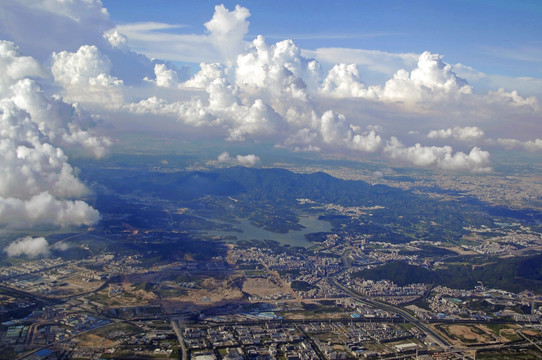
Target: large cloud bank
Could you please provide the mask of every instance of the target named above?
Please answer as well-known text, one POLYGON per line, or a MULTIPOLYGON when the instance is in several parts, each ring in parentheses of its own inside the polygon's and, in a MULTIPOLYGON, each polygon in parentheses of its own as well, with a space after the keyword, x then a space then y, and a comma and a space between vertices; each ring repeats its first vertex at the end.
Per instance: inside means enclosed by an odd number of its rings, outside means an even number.
POLYGON ((45 71, 37 61, 30 57, 23 56, 12 42, 0 41, 0 48, 0 99, 0 151, 3 155, 0 159, 0 226, 17 227, 30 227, 34 225, 52 224, 61 226, 91 224, 99 219, 99 213, 83 201, 71 199, 83 196, 89 191, 77 178, 62 147, 67 148, 77 147, 98 157, 104 155, 110 144, 110 139, 95 136, 85 129, 89 124, 89 119, 77 106, 68 104, 56 98, 47 98, 33 78, 44 76, 45 71))
MULTIPOLYGON (((154 96, 124 105, 124 109, 132 113, 161 115, 174 117, 184 124, 197 127, 218 129, 230 141, 256 141, 272 138, 278 146, 297 151, 310 151, 360 153, 380 153, 386 157, 419 166, 435 167, 447 170, 482 172, 491 171, 490 156, 483 146, 511 146, 512 142, 496 141, 486 138, 482 125, 474 124, 490 121, 492 116, 540 116, 537 98, 525 98, 514 92, 497 91, 486 94, 475 94, 471 85, 453 71, 452 66, 444 62, 440 55, 427 52, 420 54, 413 70, 399 69, 394 76, 382 85, 365 85, 356 64, 336 64, 325 74, 319 62, 302 56, 302 51, 291 39, 269 44, 263 36, 257 36, 251 43, 242 42, 240 34, 246 34, 248 10, 238 7, 231 12, 219 5, 212 20, 206 24, 211 39, 220 38, 228 28, 237 34, 228 39, 228 47, 238 53, 234 63, 231 54, 224 55, 224 63, 201 63, 201 70, 186 82, 178 82, 173 70, 163 67, 155 68, 157 86, 167 87, 174 91, 194 90, 192 99, 173 102, 154 96), (382 117, 390 117, 390 111, 408 116, 414 131, 398 133, 380 124, 378 115, 370 114, 371 122, 363 118, 364 105, 381 112, 382 117), (424 130, 428 136, 413 140, 410 147, 398 139, 406 133, 420 133, 415 122, 415 117, 423 117, 427 121, 430 116, 446 118, 449 127, 438 130, 424 130), (419 144, 428 140, 451 140, 464 150, 456 152, 452 145, 419 144)), ((406 121, 399 126, 404 129, 409 125, 406 121)), ((513 148, 524 148, 515 144, 513 148)), ((525 146, 535 150, 536 146, 525 146)), ((433 126, 440 124, 435 120, 433 126)))
MULTIPOLYGON (((105 155, 111 143, 108 138, 95 135, 92 128, 94 114, 106 114, 115 127, 115 118, 132 119, 151 116, 178 124, 180 138, 185 130, 234 142, 272 141, 276 146, 296 151, 312 151, 362 157, 369 153, 412 165, 454 171, 491 172, 490 149, 496 147, 529 151, 542 151, 542 140, 531 134, 540 134, 541 113, 537 99, 501 89, 480 94, 437 53, 388 55, 382 66, 388 69, 400 63, 410 67, 396 69, 393 76, 380 84, 367 85, 356 63, 337 63, 327 69, 317 61, 302 55, 308 53, 289 40, 270 43, 261 35, 247 42, 249 10, 239 5, 230 11, 222 5, 215 7, 215 13, 205 25, 206 34, 185 34, 161 33, 156 29, 171 30, 178 25, 154 23, 126 24, 115 28, 99 0, 65 1, 53 0, 25 1, 0 5, 1 18, 11 20, 0 25, 0 35, 9 40, 0 42, 0 146, 3 156, 0 162, 0 225, 19 227, 41 224, 74 225, 90 224, 98 220, 99 214, 81 199, 88 191, 68 162, 67 151, 75 148, 98 157, 105 155), (188 79, 174 65, 149 59, 132 51, 133 47, 152 43, 162 46, 176 43, 175 51, 188 51, 191 58, 203 60, 198 71, 188 79), (37 41, 31 32, 51 30, 46 41, 37 41), (33 20, 34 28, 21 26, 33 20)), ((231 156, 226 153, 219 158, 220 162, 253 165, 259 161, 257 155, 231 156)), ((385 53, 358 50, 350 52, 352 59, 377 58, 385 53)), ((320 48, 315 54, 325 54, 320 48)))

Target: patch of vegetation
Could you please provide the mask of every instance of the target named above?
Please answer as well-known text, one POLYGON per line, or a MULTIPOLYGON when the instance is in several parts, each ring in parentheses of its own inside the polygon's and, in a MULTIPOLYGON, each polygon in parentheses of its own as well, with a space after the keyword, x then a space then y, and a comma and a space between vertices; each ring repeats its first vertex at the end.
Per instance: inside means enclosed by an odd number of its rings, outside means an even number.
POLYGON ((336 304, 335 300, 320 300, 319 303, 325 306, 335 306, 336 304))
POLYGON ((141 283, 137 283, 133 284, 134 290, 143 290, 147 292, 151 291, 153 289, 154 285, 152 282, 139 282, 141 283))
POLYGON ((304 310, 313 311, 317 310, 319 307, 319 305, 315 303, 308 303, 302 302, 301 304, 304 310))
POLYGON ((164 288, 160 288, 158 289, 153 291, 158 297, 163 298, 182 296, 187 295, 188 291, 184 289, 164 288))
POLYGON ((402 323, 398 324, 400 327, 406 330, 410 330, 414 328, 414 325, 411 323, 402 323))
POLYGON ((411 251, 407 250, 403 250, 399 251, 399 254, 404 255, 419 255, 425 257, 440 257, 452 255, 455 255, 456 253, 447 249, 433 246, 424 244, 425 245, 419 246, 420 250, 413 250, 411 251))
POLYGON ((118 323, 113 323, 92 331, 93 334, 113 340, 117 337, 123 336, 120 334, 126 334, 130 335, 135 334, 141 332, 141 329, 135 325, 129 323, 123 322, 116 322, 118 323))
POLYGON ((3 360, 10 360, 18 358, 20 354, 15 353, 11 347, 2 347, 2 351, 0 353, 0 359, 3 360))
POLYGON ((318 315, 321 316, 325 316, 330 313, 344 312, 344 309, 341 308, 334 305, 324 305, 320 303, 308 303, 302 302, 301 304, 304 312, 306 316, 314 316, 318 315))
POLYGON ((182 282, 188 282, 192 281, 192 278, 187 274, 176 275, 172 280, 173 281, 177 283, 182 282))
POLYGON ((538 351, 534 348, 516 349, 511 349, 492 351, 477 351, 477 359, 486 360, 501 360, 499 359, 506 360, 510 359, 515 360, 531 360, 540 359, 542 353, 538 351))
MULTIPOLYGON (((111 191, 98 193, 94 205, 100 212, 126 214, 123 222, 136 228, 158 229, 173 226, 194 229, 212 229, 220 225, 207 219, 218 219, 232 223, 237 218, 249 219, 255 225, 270 231, 282 233, 302 228, 297 215, 298 211, 308 208, 297 203, 297 198, 308 198, 320 204, 336 204, 344 206, 383 206, 364 218, 362 223, 358 220, 329 210, 321 219, 330 221, 334 229, 341 228, 343 232, 371 234, 381 241, 400 243, 415 239, 433 241, 448 241, 457 243, 466 232, 464 226, 493 226, 494 215, 526 219, 536 219, 539 214, 535 212, 520 212, 488 207, 486 204, 469 199, 464 201, 442 201, 408 191, 383 185, 371 185, 361 181, 345 181, 321 172, 310 174, 297 174, 284 169, 257 169, 237 167, 200 171, 151 172, 145 166, 126 168, 102 166, 98 163, 80 164, 83 178, 90 183, 98 183, 111 191), (190 213, 177 214, 164 210, 158 203, 144 206, 123 196, 142 194, 190 209, 190 213)), ((112 221, 103 220, 103 226, 119 225, 112 221)), ((311 235, 313 241, 322 240, 322 234, 311 235)), ((194 254, 202 254, 196 250, 194 254)))
POLYGON ((523 339, 516 333, 517 326, 510 325, 506 324, 488 324, 486 325, 495 335, 495 336, 504 338, 511 342, 519 341, 523 339))
POLYGON ((103 291, 101 291, 99 292, 87 297, 88 300, 90 301, 94 301, 100 303, 109 303, 111 300, 108 295, 107 292, 103 291))
POLYGON ((278 272, 281 277, 283 277, 288 274, 289 274, 295 277, 296 275, 297 277, 300 273, 300 270, 298 269, 289 269, 287 270, 279 270, 278 272))
POLYGON ((309 233, 304 235, 307 240, 311 242, 320 243, 318 242, 323 242, 326 240, 326 236, 332 233, 326 232, 318 232, 314 233, 309 233))
POLYGON ((304 281, 294 280, 291 284, 291 288, 295 291, 308 291, 312 289, 313 287, 314 286, 309 283, 304 281))
POLYGON ((520 292, 527 289, 537 293, 542 293, 542 255, 524 257, 518 257, 506 259, 498 259, 485 265, 474 267, 469 264, 450 264, 444 269, 430 270, 417 266, 410 265, 400 261, 391 262, 376 268, 356 272, 353 276, 371 280, 377 280, 386 279, 394 281, 398 285, 402 286, 414 283, 432 283, 453 288, 471 289, 478 285, 479 281, 489 288, 496 288, 514 292, 520 292))
POLYGON ((467 302, 467 307, 470 309, 478 311, 482 311, 488 313, 492 313, 504 310, 506 308, 504 305, 500 305, 492 304, 488 302, 483 299, 468 299, 467 302))

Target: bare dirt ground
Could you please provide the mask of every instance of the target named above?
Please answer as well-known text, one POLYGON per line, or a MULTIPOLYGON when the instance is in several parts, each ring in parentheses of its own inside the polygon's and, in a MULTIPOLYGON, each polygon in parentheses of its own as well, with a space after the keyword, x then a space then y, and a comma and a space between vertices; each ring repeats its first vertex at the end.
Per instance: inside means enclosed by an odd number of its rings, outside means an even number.
POLYGON ((188 290, 186 295, 174 296, 162 300, 161 303, 166 311, 172 309, 178 308, 180 304, 209 305, 214 305, 224 301, 236 301, 244 298, 243 294, 236 282, 235 278, 231 278, 222 280, 211 278, 206 278, 201 284, 199 289, 192 289, 188 290))
POLYGON ((115 345, 115 342, 94 334, 84 334, 78 338, 79 342, 78 341, 78 346, 86 347, 103 348, 111 347, 115 345))
POLYGON ((495 340, 494 337, 486 333, 484 329, 480 329, 478 326, 460 325, 442 325, 441 327, 446 330, 449 336, 454 344, 462 344, 483 343, 492 342, 495 340))
POLYGON ((532 336, 534 337, 539 336, 542 334, 538 331, 530 330, 523 330, 522 333, 528 336, 532 336))
POLYGON ((88 292, 94 291, 103 285, 104 281, 94 281, 88 282, 84 281, 82 277, 78 274, 76 274, 62 280, 67 284, 63 289, 66 293, 64 296, 71 295, 75 295, 88 292))
POLYGON ((246 278, 243 284, 242 291, 247 293, 251 295, 260 296, 266 296, 280 293, 284 293, 289 292, 289 289, 279 286, 268 279, 264 278, 246 278))
POLYGON ((134 294, 136 297, 135 299, 131 299, 130 303, 135 304, 142 305, 147 303, 150 301, 154 300, 157 296, 152 292, 147 291, 140 289, 136 290, 132 285, 132 284, 123 283, 122 286, 125 292, 134 294))
POLYGON ((466 250, 458 246, 454 246, 456 247, 443 247, 441 248, 446 249, 452 251, 453 251, 461 255, 476 255, 477 253, 473 251, 469 250, 466 250))
MULTIPOLYGON (((220 278, 201 276, 194 276, 194 288, 181 286, 172 278, 172 274, 167 272, 143 274, 132 274, 124 276, 121 286, 123 292, 119 295, 110 289, 100 292, 105 298, 102 302, 112 302, 116 305, 127 305, 131 306, 161 303, 166 312, 174 312, 181 308, 179 304, 191 304, 201 306, 215 305, 220 302, 241 300, 245 297, 242 291, 243 277, 238 274, 220 278)), ((248 281, 248 290, 256 292, 273 292, 280 288, 271 282, 261 283, 257 281, 248 281)))

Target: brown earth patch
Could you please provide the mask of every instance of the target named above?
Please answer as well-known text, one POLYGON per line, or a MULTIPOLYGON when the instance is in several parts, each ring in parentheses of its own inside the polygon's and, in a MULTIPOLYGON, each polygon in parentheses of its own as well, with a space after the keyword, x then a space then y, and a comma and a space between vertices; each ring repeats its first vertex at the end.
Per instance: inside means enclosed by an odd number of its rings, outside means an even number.
POLYGON ((236 279, 230 279, 222 280, 211 278, 206 278, 201 284, 201 289, 193 289, 188 291, 186 295, 175 296, 167 299, 169 301, 174 302, 181 302, 202 305, 209 305, 219 303, 226 300, 231 301, 239 300, 243 298, 243 294, 239 288, 236 279))
POLYGON ((540 336, 541 334, 540 332, 532 330, 524 330, 521 332, 525 335, 536 337, 536 336, 540 336))
POLYGON ((102 348, 111 347, 115 345, 115 342, 94 334, 84 334, 78 338, 78 346, 91 347, 95 347, 102 348))
POLYGON ((243 284, 242 291, 247 293, 251 295, 262 296, 266 296, 289 291, 283 288, 284 287, 279 286, 268 279, 264 278, 246 278, 243 284))
POLYGON ((446 249, 457 253, 461 255, 476 255, 477 253, 473 251, 469 250, 466 250, 458 246, 453 246, 455 247, 443 247, 441 248, 446 249))
POLYGON ((482 329, 475 326, 459 325, 451 325, 447 326, 442 326, 448 333, 453 338, 458 342, 467 344, 471 343, 484 343, 493 342, 494 338, 488 334, 482 329))

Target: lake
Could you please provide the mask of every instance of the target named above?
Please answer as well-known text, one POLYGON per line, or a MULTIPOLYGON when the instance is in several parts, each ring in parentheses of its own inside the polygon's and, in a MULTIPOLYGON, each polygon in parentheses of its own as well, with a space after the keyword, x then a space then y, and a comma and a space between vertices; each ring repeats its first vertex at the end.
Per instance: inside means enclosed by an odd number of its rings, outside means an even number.
POLYGON ((243 232, 240 233, 233 231, 214 230, 204 232, 209 235, 221 237, 234 236, 239 240, 273 240, 283 244, 287 244, 292 246, 307 247, 314 245, 315 244, 306 240, 305 234, 320 232, 330 232, 332 228, 331 223, 321 220, 319 220, 317 216, 302 215, 304 216, 299 216, 299 223, 306 228, 295 231, 290 231, 287 233, 275 233, 252 225, 248 219, 238 219, 239 224, 233 224, 235 228, 243 232))

